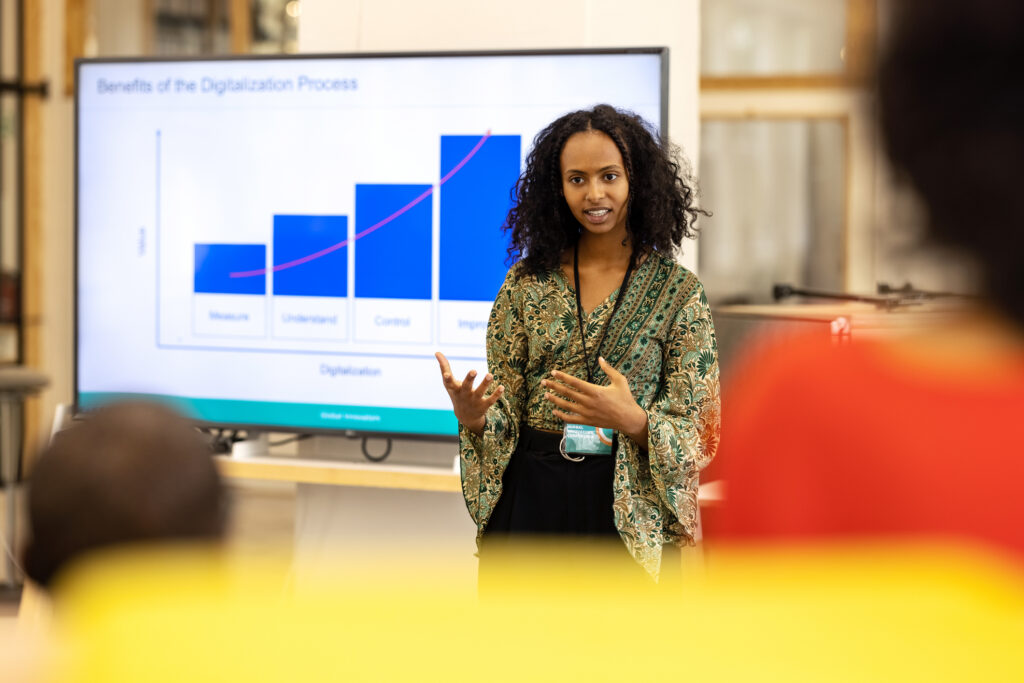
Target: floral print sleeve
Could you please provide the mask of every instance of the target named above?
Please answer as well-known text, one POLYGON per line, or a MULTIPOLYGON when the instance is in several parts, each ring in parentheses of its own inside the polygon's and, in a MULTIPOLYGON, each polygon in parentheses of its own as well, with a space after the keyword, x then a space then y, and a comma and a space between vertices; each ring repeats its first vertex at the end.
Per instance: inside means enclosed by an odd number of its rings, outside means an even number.
POLYGON ((664 353, 663 379, 660 388, 648 410, 648 435, 647 452, 652 479, 663 502, 672 512, 675 518, 669 530, 692 538, 696 528, 697 494, 699 473, 714 457, 719 442, 720 422, 719 369, 717 357, 717 347, 709 306, 702 286, 698 282, 686 305, 681 308, 671 329, 664 353))
POLYGON ((716 342, 710 310, 702 286, 695 276, 676 264, 663 262, 640 294, 633 318, 645 321, 638 329, 646 333, 627 346, 620 367, 629 380, 635 397, 648 416, 648 440, 642 445, 620 434, 614 486, 614 509, 619 533, 635 558, 654 576, 658 576, 663 544, 690 544, 696 541, 698 512, 697 490, 700 470, 710 462, 717 450, 720 428, 719 374, 716 342))
POLYGON ((528 341, 517 300, 519 296, 516 284, 519 268, 514 266, 508 273, 491 310, 486 337, 488 371, 494 376, 494 387, 505 386, 504 394, 488 411, 483 434, 478 437, 460 424, 460 464, 463 494, 472 519, 482 530, 501 493, 501 478, 518 441, 519 429, 526 397, 525 380, 528 341))

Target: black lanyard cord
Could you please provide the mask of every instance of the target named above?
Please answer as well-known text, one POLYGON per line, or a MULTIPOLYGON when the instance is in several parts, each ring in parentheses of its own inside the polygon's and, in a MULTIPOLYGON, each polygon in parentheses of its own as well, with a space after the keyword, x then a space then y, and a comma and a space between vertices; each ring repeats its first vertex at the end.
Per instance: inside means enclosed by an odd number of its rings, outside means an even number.
MULTIPOLYGON (((580 329, 583 352, 588 382, 593 383, 593 374, 590 360, 586 346, 586 326, 582 304, 578 259, 579 247, 578 240, 574 247, 574 258, 573 265, 577 314, 580 329)), ((635 251, 630 256, 629 262, 611 312, 604 326, 596 348, 599 357, 608 330, 625 295, 627 286, 634 267, 635 251)))

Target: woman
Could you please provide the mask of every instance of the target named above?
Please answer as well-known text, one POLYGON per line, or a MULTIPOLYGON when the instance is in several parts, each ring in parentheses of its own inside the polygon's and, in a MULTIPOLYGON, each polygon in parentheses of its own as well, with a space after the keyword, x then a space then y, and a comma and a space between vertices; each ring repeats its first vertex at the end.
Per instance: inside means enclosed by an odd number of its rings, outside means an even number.
POLYGON ((698 472, 714 457, 719 435, 718 351, 706 298, 697 278, 672 258, 684 238, 695 235, 695 194, 676 155, 639 116, 602 105, 560 117, 537 135, 505 226, 511 233, 510 254, 521 258, 510 270, 492 308, 487 332, 488 372, 475 388, 476 371, 457 381, 443 355, 437 353, 444 384, 459 422, 462 488, 480 540, 500 535, 619 536, 636 561, 657 578, 664 546, 693 543, 697 527, 698 472))

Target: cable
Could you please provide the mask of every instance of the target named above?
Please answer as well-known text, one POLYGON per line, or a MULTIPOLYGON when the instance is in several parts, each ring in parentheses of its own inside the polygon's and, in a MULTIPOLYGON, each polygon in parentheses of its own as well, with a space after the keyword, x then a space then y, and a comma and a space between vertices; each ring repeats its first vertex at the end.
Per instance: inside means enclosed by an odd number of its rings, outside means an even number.
POLYGON ((367 445, 369 437, 365 436, 362 438, 361 447, 362 453, 368 461, 378 463, 384 461, 389 455, 392 449, 392 438, 386 438, 386 447, 383 453, 378 456, 371 456, 367 449, 367 445))
POLYGON ((219 428, 213 438, 211 445, 212 449, 215 453, 230 453, 231 449, 231 443, 224 438, 225 429, 219 428))
POLYGON ((204 433, 210 437, 210 446, 213 453, 219 454, 230 453, 232 449, 233 444, 241 440, 238 434, 238 430, 233 430, 229 436, 228 430, 221 428, 200 428, 200 432, 204 433))

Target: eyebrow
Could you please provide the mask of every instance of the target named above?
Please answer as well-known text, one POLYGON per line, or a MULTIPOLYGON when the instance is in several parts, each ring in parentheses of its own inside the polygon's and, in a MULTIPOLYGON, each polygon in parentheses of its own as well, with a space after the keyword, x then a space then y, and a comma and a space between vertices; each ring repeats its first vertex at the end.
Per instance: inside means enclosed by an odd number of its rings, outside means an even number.
MULTIPOLYGON (((621 166, 617 164, 613 164, 602 167, 597 172, 603 172, 611 170, 622 170, 621 166)), ((581 174, 585 174, 586 172, 582 170, 576 169, 566 169, 565 173, 568 174, 576 173, 581 174)))

